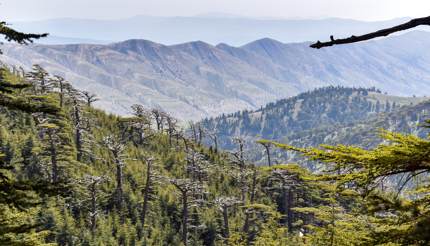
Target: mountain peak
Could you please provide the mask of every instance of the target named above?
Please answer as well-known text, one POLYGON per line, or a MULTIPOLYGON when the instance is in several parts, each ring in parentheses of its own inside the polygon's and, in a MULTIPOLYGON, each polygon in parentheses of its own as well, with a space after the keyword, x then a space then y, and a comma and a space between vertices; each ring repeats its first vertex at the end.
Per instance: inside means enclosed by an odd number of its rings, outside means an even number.
POLYGON ((162 47, 164 47, 164 45, 147 40, 141 39, 131 39, 121 42, 112 44, 111 47, 123 53, 133 52, 136 53, 144 53, 145 50, 153 50, 158 49, 162 47))
POLYGON ((149 40, 141 39, 130 39, 120 42, 115 43, 112 45, 121 46, 131 46, 129 47, 136 46, 163 46, 163 45, 149 40))
POLYGON ((175 45, 173 45, 170 47, 183 48, 188 47, 198 49, 210 49, 214 48, 214 46, 210 44, 203 41, 197 40, 199 41, 193 41, 179 44, 175 45))
POLYGON ((278 45, 283 45, 285 44, 277 40, 270 38, 262 38, 247 44, 242 47, 253 46, 257 45, 260 46, 264 46, 273 45, 280 46, 278 45))

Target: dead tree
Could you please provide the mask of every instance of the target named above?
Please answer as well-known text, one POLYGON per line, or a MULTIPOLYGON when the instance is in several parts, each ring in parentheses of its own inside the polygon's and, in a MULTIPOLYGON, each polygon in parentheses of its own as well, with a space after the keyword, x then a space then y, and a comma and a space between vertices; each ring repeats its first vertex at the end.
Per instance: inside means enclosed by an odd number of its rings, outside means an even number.
POLYGON ((196 182, 189 179, 170 179, 170 183, 176 187, 179 192, 181 197, 182 209, 182 231, 181 235, 182 241, 184 245, 188 245, 188 232, 189 228, 188 228, 190 220, 189 215, 190 217, 190 207, 199 201, 195 199, 194 195, 198 193, 203 193, 203 187, 196 182))
POLYGON ((142 207, 141 218, 141 222, 144 227, 146 225, 145 224, 150 202, 154 199, 155 193, 155 187, 160 180, 160 176, 159 176, 154 168, 154 158, 152 157, 141 157, 140 160, 146 164, 146 178, 144 187, 143 192, 143 198, 144 198, 142 207))
POLYGON ((86 103, 87 107, 91 107, 93 102, 95 102, 99 100, 96 95, 87 91, 82 91, 82 96, 83 96, 86 103))
POLYGON ((151 133, 151 112, 143 107, 145 106, 134 104, 136 105, 132 105, 133 117, 127 118, 125 120, 128 130, 129 134, 129 138, 132 140, 135 145, 139 145, 141 146, 145 144, 148 140, 152 138, 154 134, 151 133))
POLYGON ((186 152, 188 152, 193 146, 193 141, 188 138, 187 137, 184 132, 178 132, 177 137, 183 141, 184 147, 186 152))
POLYGON ((319 41, 311 45, 310 47, 318 49, 331 46, 345 44, 360 42, 380 37, 384 37, 396 32, 398 32, 414 28, 418 26, 425 25, 430 25, 430 16, 426 17, 413 19, 406 23, 374 32, 362 35, 356 36, 352 36, 348 38, 336 39, 332 36, 330 36, 330 41, 326 42, 321 42, 319 41))
POLYGON ((248 188, 247 180, 249 175, 249 170, 247 170, 246 162, 244 154, 244 147, 245 143, 244 139, 240 138, 241 137, 237 137, 232 140, 238 145, 238 147, 236 151, 231 153, 232 158, 231 160, 232 164, 236 166, 238 168, 238 172, 235 174, 241 189, 241 198, 243 203, 245 203, 246 199, 246 195, 248 188))
POLYGON ((73 114, 72 117, 74 125, 75 133, 75 144, 77 152, 77 159, 80 163, 82 161, 84 149, 83 151, 83 135, 85 130, 83 126, 82 116, 81 103, 77 93, 76 94, 74 93, 71 97, 73 114))
POLYGON ((53 86, 53 82, 49 75, 49 73, 39 65, 33 65, 33 67, 32 71, 26 74, 26 80, 30 82, 33 86, 34 89, 36 93, 44 94, 48 92, 52 91, 53 86))
POLYGON ((70 88, 71 86, 65 79, 60 76, 55 75, 54 78, 51 79, 52 82, 58 90, 60 102, 60 108, 63 108, 65 101, 65 99, 67 88, 70 88))
POLYGON ((202 124, 198 123, 189 122, 189 127, 191 131, 193 140, 196 144, 201 145, 204 135, 204 130, 201 125, 202 124))
POLYGON ((201 145, 204 137, 204 130, 200 123, 198 123, 197 126, 199 134, 198 145, 201 145))
POLYGON ((166 118, 167 128, 167 132, 169 139, 169 146, 172 146, 172 140, 174 136, 177 131, 177 120, 168 114, 164 114, 165 120, 166 118))
POLYGON ((125 145, 118 140, 114 136, 110 135, 103 139, 103 143, 113 156, 113 160, 115 164, 116 168, 116 189, 114 195, 114 201, 116 206, 118 210, 121 210, 123 205, 123 169, 125 165, 125 157, 124 153, 125 149, 125 145))
POLYGON ((166 113, 159 109, 155 109, 155 108, 151 110, 151 112, 155 121, 157 128, 158 132, 162 132, 164 127, 164 124, 166 113))
POLYGON ((91 134, 91 124, 90 119, 88 115, 83 106, 82 96, 81 92, 72 87, 70 84, 64 84, 63 90, 65 90, 63 99, 68 101, 71 106, 71 116, 73 124, 74 136, 77 160, 82 163, 84 155, 90 157, 88 158, 93 159, 93 155, 90 150, 90 145, 93 141, 91 134))
POLYGON ((268 165, 270 167, 271 167, 271 163, 270 148, 272 147, 272 143, 270 141, 260 140, 261 141, 257 141, 257 143, 261 144, 265 149, 267 157, 268 165))
MULTIPOLYGON (((251 187, 249 203, 252 204, 256 203, 255 202, 256 194, 257 182, 257 178, 258 172, 257 174, 257 169, 254 165, 253 169, 254 169, 252 173, 252 183, 251 187)), ((243 229, 243 231, 247 234, 249 233, 250 221, 250 214, 248 213, 246 213, 245 218, 243 229)), ((250 238, 249 235, 248 238, 250 238)))
POLYGON ((97 227, 98 205, 98 200, 100 196, 99 193, 99 186, 104 182, 108 180, 108 178, 104 176, 97 176, 85 175, 82 181, 86 186, 88 191, 88 194, 90 202, 89 210, 90 224, 91 231, 93 238, 95 235, 95 231, 97 227))
POLYGON ((187 164, 186 168, 188 176, 193 180, 191 181, 197 181, 201 184, 207 179, 209 170, 209 163, 206 159, 204 155, 192 148, 189 148, 187 152, 187 164))
POLYGON ((205 132, 208 137, 210 138, 214 145, 214 152, 217 153, 218 151, 218 136, 216 132, 214 131, 206 130, 205 132))
POLYGON ((220 210, 222 214, 223 218, 223 231, 222 236, 227 242, 230 236, 229 217, 229 209, 243 203, 238 198, 234 197, 226 197, 222 196, 215 199, 214 203, 220 210))

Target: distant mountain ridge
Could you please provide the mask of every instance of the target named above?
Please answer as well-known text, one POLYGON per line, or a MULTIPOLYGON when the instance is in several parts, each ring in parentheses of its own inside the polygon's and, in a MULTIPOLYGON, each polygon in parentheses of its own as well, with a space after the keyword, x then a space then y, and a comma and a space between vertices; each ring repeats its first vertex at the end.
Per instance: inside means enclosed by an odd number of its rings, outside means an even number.
POLYGON ((40 64, 52 73, 63 76, 74 84, 78 88, 96 93, 101 99, 98 106, 110 112, 121 114, 128 114, 130 105, 139 103, 149 107, 160 108, 183 120, 196 120, 225 113, 231 113, 243 109, 255 109, 267 103, 292 96, 311 89, 332 85, 363 87, 375 87, 394 95, 426 95, 430 89, 430 33, 417 31, 398 36, 359 44, 319 50, 309 48, 309 43, 298 43, 286 44, 269 38, 261 39, 240 47, 236 47, 225 44, 214 46, 201 41, 191 42, 175 45, 165 45, 145 40, 131 40, 106 45, 92 44, 19 46, 7 44, 2 47, 4 54, 0 57, 5 63, 19 65, 28 68, 33 64, 40 64))
MULTIPOLYGON (((214 45, 223 42, 236 46, 240 46, 263 37, 268 37, 285 42, 300 42, 328 38, 328 33, 337 36, 346 36, 352 33, 359 34, 402 23, 411 18, 400 18, 391 20, 370 22, 336 18, 316 19, 276 19, 244 17, 218 13, 213 14, 187 17, 178 16, 174 17, 140 16, 113 20, 76 19, 68 18, 11 23, 19 30, 31 32, 49 32, 52 36, 65 37, 70 40, 75 39, 98 40, 102 44, 109 42, 118 42, 129 39, 145 39, 169 45, 188 42, 195 40, 200 40, 214 45)), ((45 43, 45 39, 37 42, 45 43)), ((63 44, 60 39, 58 44, 63 44)))

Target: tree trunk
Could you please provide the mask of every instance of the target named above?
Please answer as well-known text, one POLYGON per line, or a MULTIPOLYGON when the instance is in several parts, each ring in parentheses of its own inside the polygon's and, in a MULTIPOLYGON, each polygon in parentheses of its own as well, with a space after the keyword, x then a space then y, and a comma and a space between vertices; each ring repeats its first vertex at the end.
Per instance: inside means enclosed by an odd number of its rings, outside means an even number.
POLYGON ((147 163, 147 173, 146 182, 144 190, 144 198, 142 212, 141 219, 142 225, 144 228, 145 223, 146 215, 148 207, 150 189, 152 184, 151 183, 151 163, 149 160, 147 163))
POLYGON ((83 153, 82 148, 82 142, 81 125, 81 121, 80 112, 79 108, 78 103, 75 98, 74 102, 74 106, 75 124, 75 136, 77 155, 77 161, 81 162, 82 160, 83 153))
MULTIPOLYGON (((257 171, 255 168, 252 179, 252 183, 250 197, 250 203, 253 204, 255 200, 255 193, 257 181, 257 171)), ((247 233, 249 232, 249 214, 246 214, 245 219, 245 221, 243 229, 244 232, 247 233)))
POLYGON ((123 201, 123 181, 122 165, 119 160, 117 154, 114 154, 115 158, 116 166, 116 181, 117 185, 116 190, 116 204, 118 209, 121 210, 123 201))
POLYGON ((96 184, 94 181, 91 185, 90 189, 91 195, 91 229, 92 235, 94 238, 96 227, 97 207, 96 198, 96 192, 97 192, 96 188, 96 184))
POLYGON ((266 151, 268 162, 268 166, 271 167, 271 163, 270 150, 270 146, 266 145, 265 144, 266 151))
POLYGON ((287 204, 286 209, 287 207, 287 223, 288 231, 291 232, 292 232, 293 226, 292 227, 293 221, 293 213, 292 209, 293 205, 293 195, 292 189, 288 189, 287 204))
POLYGON ((224 232, 223 234, 225 235, 223 235, 226 240, 227 241, 228 241, 229 235, 229 227, 228 212, 228 208, 224 206, 223 208, 222 206, 223 214, 224 228, 224 232))
POLYGON ((58 169, 57 156, 57 152, 53 137, 53 133, 51 132, 49 132, 50 149, 50 153, 52 169, 51 177, 53 183, 57 183, 58 181, 58 169))
POLYGON ((188 234, 187 236, 188 231, 187 227, 188 223, 188 197, 187 191, 183 191, 182 194, 183 207, 182 220, 183 227, 182 230, 182 240, 185 246, 188 244, 187 240, 188 234))

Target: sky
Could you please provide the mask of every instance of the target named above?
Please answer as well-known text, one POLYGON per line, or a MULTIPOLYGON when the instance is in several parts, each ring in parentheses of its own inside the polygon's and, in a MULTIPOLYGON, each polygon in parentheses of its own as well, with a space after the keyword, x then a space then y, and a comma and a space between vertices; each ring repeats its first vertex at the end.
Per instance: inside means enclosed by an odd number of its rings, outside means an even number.
POLYGON ((336 17, 363 20, 383 20, 401 17, 417 17, 430 15, 430 0, 0 0, 0 13, 2 17, 9 21, 50 19, 67 17, 78 18, 103 19, 117 19, 130 17, 138 15, 167 16, 192 16, 210 13, 226 13, 239 16, 273 18, 319 18, 336 17))

